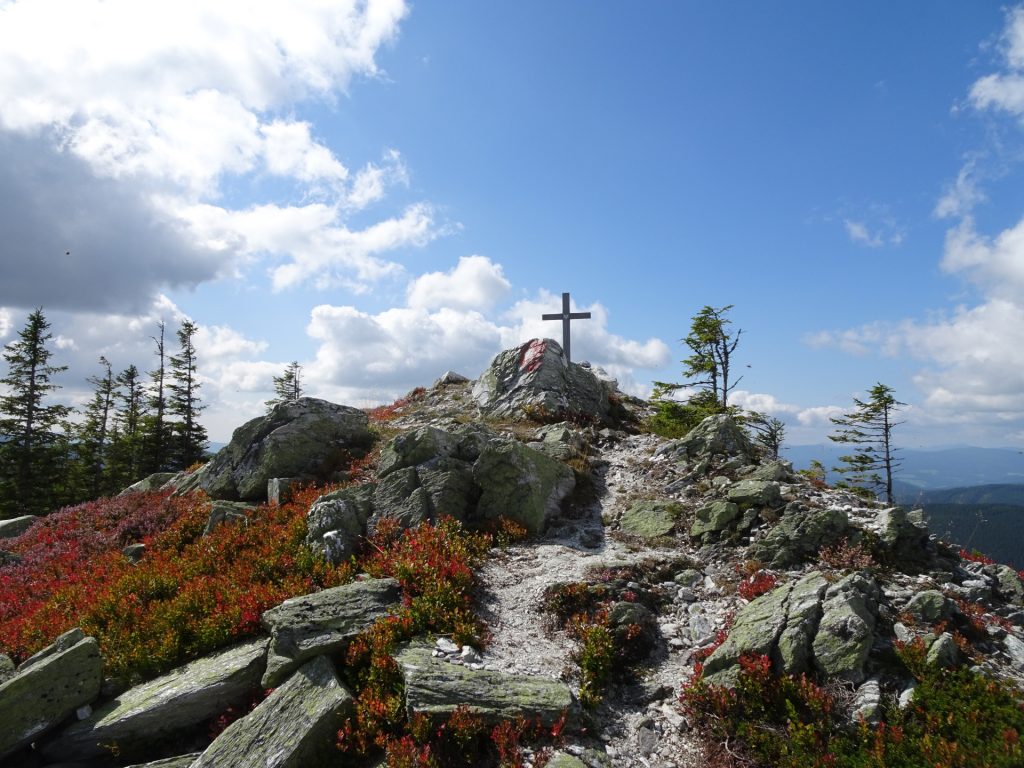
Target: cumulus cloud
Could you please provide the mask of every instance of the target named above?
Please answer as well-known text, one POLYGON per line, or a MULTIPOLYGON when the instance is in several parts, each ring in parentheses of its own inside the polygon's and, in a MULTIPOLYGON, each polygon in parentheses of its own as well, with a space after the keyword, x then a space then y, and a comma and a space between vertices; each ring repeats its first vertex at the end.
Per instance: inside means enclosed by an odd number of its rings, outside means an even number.
POLYGON ((1003 231, 993 238, 986 237, 977 233, 973 219, 967 216, 957 226, 948 232, 941 266, 946 272, 961 273, 980 286, 990 295, 1020 300, 1024 293, 1024 217, 1015 225, 1003 231))
POLYGON ((8 308, 0 307, 0 339, 4 339, 11 333, 13 326, 12 313, 8 308))
POLYGON ((457 266, 447 272, 434 272, 423 275, 413 281, 408 290, 408 303, 411 308, 431 309, 445 306, 463 310, 483 310, 491 307, 509 292, 511 285, 504 275, 502 267, 483 256, 473 255, 460 258, 457 266))
POLYGON ((269 257, 276 264, 270 276, 278 288, 309 281, 322 286, 351 283, 357 286, 401 270, 382 256, 387 250, 426 243, 436 235, 428 204, 422 203, 353 229, 344 216, 382 199, 390 186, 407 182, 407 172, 396 149, 353 173, 293 110, 312 100, 331 102, 357 77, 377 77, 376 51, 395 38, 408 9, 403 0, 329 3, 301 0, 294 3, 210 3, 188 0, 169 6, 110 0, 56 0, 44 3, 15 0, 0 7, 0 194, 9 203, 0 214, 0 224, 19 259, 0 285, 0 302, 106 311, 138 311, 162 290, 191 286, 242 270, 248 261, 269 257), (262 199, 239 210, 221 200, 225 178, 242 187, 266 175, 291 183, 302 204, 262 199), (265 215, 287 231, 274 238, 260 220, 265 215))
POLYGON ((321 305, 313 309, 306 333, 320 342, 309 376, 310 384, 326 392, 364 399, 385 399, 432 380, 448 369, 460 370, 474 377, 500 348, 501 330, 477 312, 445 308, 432 311, 422 308, 392 308, 376 314, 366 313, 349 306, 321 305))

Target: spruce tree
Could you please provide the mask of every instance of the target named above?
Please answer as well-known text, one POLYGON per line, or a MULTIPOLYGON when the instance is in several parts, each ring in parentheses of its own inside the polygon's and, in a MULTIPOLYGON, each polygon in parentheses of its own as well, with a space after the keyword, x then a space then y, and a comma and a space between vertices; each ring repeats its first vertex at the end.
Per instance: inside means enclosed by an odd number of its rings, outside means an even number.
POLYGON ((273 377, 275 397, 265 402, 269 410, 279 403, 294 402, 302 397, 301 378, 301 372, 302 366, 296 361, 292 361, 285 369, 282 375, 273 377))
POLYGON ((144 407, 144 389, 140 374, 135 365, 131 365, 116 376, 114 393, 116 404, 112 427, 111 444, 111 486, 117 489, 125 487, 142 478, 142 447, 144 407))
POLYGON ((110 362, 102 355, 98 360, 104 370, 102 375, 89 377, 87 381, 93 388, 93 396, 84 412, 84 419, 78 430, 80 461, 84 483, 90 498, 95 498, 111 490, 109 472, 110 430, 115 393, 115 380, 110 362))
POLYGON ((158 362, 157 368, 149 372, 150 384, 147 400, 147 413, 142 422, 142 442, 143 454, 141 470, 143 475, 168 470, 169 430, 166 415, 167 408, 166 385, 165 324, 162 320, 158 325, 159 336, 151 337, 155 343, 158 362))
POLYGON ((836 434, 828 436, 832 441, 857 446, 852 454, 838 457, 844 465, 833 469, 848 476, 855 487, 884 488, 887 503, 894 503, 892 476, 901 464, 892 443, 892 430, 902 422, 894 422, 895 413, 905 404, 895 399, 892 388, 878 382, 869 391, 869 397, 865 402, 854 397, 855 410, 838 418, 830 418, 831 422, 842 428, 836 434))
POLYGON ((178 419, 174 426, 174 439, 173 462, 176 469, 184 469, 201 460, 204 456, 208 440, 206 430, 197 419, 204 406, 200 404, 198 392, 201 385, 197 377, 196 354, 193 338, 198 327, 190 321, 184 321, 177 333, 180 347, 178 354, 170 357, 171 381, 169 385, 168 411, 178 419))
POLYGON ((55 498, 53 463, 55 445, 60 437, 59 425, 71 410, 65 406, 47 402, 47 397, 59 387, 50 378, 67 367, 50 365, 52 353, 46 346, 51 337, 50 324, 39 307, 29 317, 17 340, 7 345, 2 355, 8 366, 8 374, 0 380, 8 392, 0 397, 0 489, 0 518, 29 514, 42 514, 51 511, 55 498))

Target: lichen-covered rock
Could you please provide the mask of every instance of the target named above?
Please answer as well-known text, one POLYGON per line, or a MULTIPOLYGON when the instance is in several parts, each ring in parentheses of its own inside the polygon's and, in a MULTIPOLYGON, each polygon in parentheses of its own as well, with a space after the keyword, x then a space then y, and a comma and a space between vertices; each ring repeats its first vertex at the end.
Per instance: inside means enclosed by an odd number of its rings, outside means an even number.
POLYGON ((880 540, 888 551, 890 559, 899 563, 904 568, 912 564, 919 566, 929 560, 935 552, 934 544, 930 541, 928 529, 921 510, 913 510, 908 512, 899 506, 879 511, 876 526, 880 540))
POLYGON ((684 437, 672 443, 668 450, 678 458, 692 462, 718 454, 730 456, 752 457, 753 453, 748 438, 733 418, 726 413, 707 417, 684 437))
POLYGON ((454 458, 441 458, 428 465, 418 467, 417 472, 421 486, 426 496, 431 516, 435 520, 444 515, 463 522, 469 522, 479 501, 480 490, 474 482, 472 463, 454 458))
POLYGON ((16 669, 12 659, 8 656, 6 654, 0 653, 0 684, 1 684, 15 675, 16 669))
POLYGON ((578 758, 565 752, 556 752, 546 764, 547 768, 587 768, 587 764, 578 758))
POLYGON ((570 689, 562 682, 548 678, 509 674, 483 669, 477 670, 451 664, 432 656, 433 646, 415 642, 398 651, 395 656, 404 679, 408 714, 421 714, 431 717, 446 717, 461 706, 489 721, 513 720, 519 717, 539 721, 546 726, 554 725, 564 714, 574 715, 577 707, 570 689))
POLYGON ((202 753, 196 752, 144 763, 136 763, 126 768, 190 768, 202 753))
POLYGON ((255 509, 252 505, 241 502, 234 502, 222 500, 215 500, 211 503, 211 507, 203 535, 208 535, 223 524, 244 524, 248 518, 248 513, 255 509))
POLYGON ((845 511, 835 508, 803 510, 791 504, 783 514, 778 523, 764 538, 752 544, 749 550, 749 556, 778 568, 787 567, 812 558, 824 547, 834 545, 848 533, 848 517, 845 511))
POLYGON ((647 500, 638 502, 628 509, 622 516, 619 522, 620 529, 626 533, 651 538, 665 536, 672 532, 683 511, 683 507, 679 503, 647 500))
POLYGON ((14 538, 19 536, 31 527, 34 522, 39 519, 36 515, 25 515, 8 519, 0 520, 0 539, 14 538))
POLYGON ((100 692, 102 661, 96 640, 83 634, 81 630, 74 629, 61 636, 50 646, 24 662, 10 678, 0 684, 0 760, 34 741, 59 724, 78 708, 93 701, 100 692))
POLYGON ((43 748, 43 754, 51 760, 87 759, 109 754, 105 746, 115 742, 127 750, 193 726, 222 713, 228 706, 238 702, 257 687, 264 670, 267 640, 261 639, 241 644, 191 662, 155 679, 132 688, 99 707, 88 717, 68 727, 43 748))
POLYGON ((958 665, 959 657, 959 649, 952 635, 948 632, 944 632, 936 638, 935 638, 928 649, 926 656, 926 664, 933 665, 944 668, 952 668, 958 665))
POLYGON ((265 675, 262 680, 263 687, 273 687, 304 662, 315 656, 343 651, 353 637, 367 628, 377 620, 396 612, 399 606, 400 590, 397 580, 386 578, 359 581, 288 600, 264 613, 260 621, 271 636, 265 675))
POLYGON ((936 590, 924 590, 914 595, 906 606, 905 610, 922 624, 933 624, 941 620, 951 618, 953 610, 953 603, 940 592, 936 590))
POLYGON ((716 674, 736 665, 743 654, 771 655, 776 645, 778 637, 786 626, 788 601, 793 585, 786 584, 754 600, 739 611, 727 638, 704 663, 704 677, 712 684, 727 684, 728 679, 716 674))
POLYGON ((748 654, 765 655, 771 659, 777 672, 796 674, 810 670, 813 656, 812 647, 822 612, 822 600, 829 584, 821 573, 814 570, 797 581, 785 584, 751 602, 737 613, 734 624, 725 641, 706 661, 704 667, 705 678, 712 684, 732 686, 735 682, 737 664, 741 656, 748 654))
POLYGON ((783 481, 789 479, 793 474, 793 466, 789 461, 775 460, 759 466, 747 475, 745 479, 765 481, 783 481))
POLYGON ((387 519, 395 521, 404 529, 413 527, 431 519, 432 515, 429 497, 425 489, 420 486, 419 476, 415 467, 408 467, 395 471, 379 481, 376 488, 373 501, 374 513, 368 524, 368 530, 372 534, 380 520, 387 519))
POLYGON ((859 574, 852 574, 828 587, 822 607, 823 612, 813 644, 813 649, 816 668, 828 677, 858 683, 865 679, 864 666, 871 648, 877 613, 877 586, 874 581, 859 574))
POLYGON ((5 520, 0 520, 0 539, 13 539, 20 536, 31 527, 34 522, 40 518, 36 515, 23 515, 19 517, 11 517, 5 520))
POLYGON ((1024 586, 1017 571, 1006 565, 997 564, 988 566, 983 570, 997 581, 999 594, 1008 601, 1020 604, 1024 598, 1024 586))
POLYGON ((355 552, 358 541, 366 532, 367 523, 374 510, 373 501, 377 484, 367 483, 339 490, 320 497, 312 504, 307 515, 307 529, 306 544, 315 551, 322 552, 329 562, 336 564, 346 561, 355 552))
POLYGON ((519 346, 500 352, 473 386, 473 396, 486 414, 497 417, 516 419, 533 418, 604 419, 610 411, 609 397, 613 390, 609 381, 598 376, 589 368, 567 361, 560 345, 552 339, 534 339, 519 346))
POLYGON ((829 584, 820 572, 812 572, 794 584, 786 605, 786 625, 780 634, 777 643, 777 657, 781 673, 798 674, 811 671, 813 664, 813 645, 823 613, 822 602, 829 584))
POLYGON ((735 483, 728 488, 726 496, 727 500, 737 505, 742 510, 753 506, 762 507, 774 507, 780 505, 781 499, 780 488, 778 482, 750 479, 746 479, 735 483))
POLYGON ((235 430, 230 442, 198 474, 198 485, 212 497, 231 500, 265 501, 268 480, 277 476, 323 481, 340 469, 349 456, 362 454, 373 443, 366 414, 357 409, 312 398, 301 398, 295 401, 278 404, 267 414, 252 420, 235 430))
POLYGON ((727 530, 740 514, 740 509, 738 505, 732 502, 722 501, 716 501, 698 508, 695 514, 695 520, 690 530, 690 536, 694 538, 700 538, 709 533, 717 534, 727 530))
POLYGON ((521 444, 510 442, 487 446, 473 465, 474 480, 481 490, 477 513, 480 522, 493 521, 505 517, 521 524, 533 535, 543 531, 548 521, 559 513, 561 503, 575 486, 575 475, 567 466, 521 444))
POLYGON ((378 468, 378 477, 383 478, 398 470, 419 465, 440 458, 456 455, 460 441, 458 436, 435 427, 425 426, 396 437, 382 448, 378 468))
POLYGON ((318 656, 303 666, 250 713, 228 726, 193 764, 192 768, 311 768, 336 764, 335 734, 343 721, 353 711, 353 697, 339 680, 330 661, 325 656, 318 656))
POLYGON ((121 491, 119 495, 125 495, 131 493, 142 493, 151 492, 159 490, 177 474, 172 472, 158 472, 149 475, 121 491))

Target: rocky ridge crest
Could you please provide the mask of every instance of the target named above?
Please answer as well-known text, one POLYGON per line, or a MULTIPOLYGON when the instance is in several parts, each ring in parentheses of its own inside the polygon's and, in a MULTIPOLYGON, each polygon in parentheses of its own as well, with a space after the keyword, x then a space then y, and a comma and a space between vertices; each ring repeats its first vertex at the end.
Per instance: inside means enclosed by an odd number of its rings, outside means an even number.
MULTIPOLYGON (((526 714, 550 721, 566 710, 578 713, 587 727, 569 730, 555 766, 700 766, 700 746, 676 698, 702 661, 705 676, 721 685, 733 684, 741 655, 765 654, 777 672, 807 673, 845 689, 848 717, 874 718, 883 697, 910 699, 911 687, 888 663, 894 642, 921 638, 933 664, 976 666, 1019 687, 1024 679, 1024 586, 1012 568, 967 561, 932 537, 919 514, 881 505, 793 472, 787 462, 763 460, 731 417, 711 417, 681 440, 665 440, 639 430, 647 404, 617 393, 613 383, 582 366, 568 365, 554 341, 535 341, 501 354, 475 384, 450 374, 407 403, 388 421, 374 481, 325 495, 310 508, 308 544, 330 559, 343 560, 384 518, 409 527, 447 513, 474 527, 503 515, 519 520, 535 536, 494 555, 483 568, 477 602, 493 636, 480 655, 439 637, 400 653, 409 711, 444 713, 466 703, 498 720, 526 714), (580 714, 573 640, 539 612, 552 587, 568 583, 590 584, 631 624, 644 625, 647 644, 635 678, 613 683, 595 709, 580 714), (965 658, 949 632, 969 624, 968 604, 988 616, 980 661, 965 658), (760 576, 776 586, 746 600, 742 587, 760 576)), ((154 758, 168 753, 167 735, 186 731, 259 686, 277 686, 274 694, 199 752, 186 752, 167 765, 312 765, 335 758, 329 738, 352 705, 332 659, 354 634, 391 610, 400 597, 393 581, 366 580, 287 601, 263 615, 264 636, 202 659, 115 696, 103 695, 95 642, 74 631, 14 670, 0 665, 0 757, 22 765, 125 765, 98 748, 113 741, 154 758)), ((342 450, 354 455, 369 448, 366 415, 314 400, 242 427, 230 445, 198 474, 211 495, 253 501, 287 490, 288 479, 322 473, 342 450), (305 459, 291 446, 278 465, 264 459, 275 432, 281 439, 314 434, 305 459), (309 427, 312 413, 337 425, 309 427)), ((185 490, 197 481, 160 478, 185 490)))

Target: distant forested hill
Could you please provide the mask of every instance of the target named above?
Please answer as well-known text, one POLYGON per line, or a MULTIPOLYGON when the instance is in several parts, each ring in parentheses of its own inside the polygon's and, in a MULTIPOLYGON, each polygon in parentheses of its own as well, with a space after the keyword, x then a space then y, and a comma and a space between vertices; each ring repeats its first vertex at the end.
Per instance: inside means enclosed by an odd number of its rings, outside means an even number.
POLYGON ((1024 569, 1024 505, 973 503, 925 503, 923 507, 931 532, 970 551, 975 549, 998 562, 1010 565, 1017 569, 1024 569))

